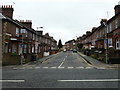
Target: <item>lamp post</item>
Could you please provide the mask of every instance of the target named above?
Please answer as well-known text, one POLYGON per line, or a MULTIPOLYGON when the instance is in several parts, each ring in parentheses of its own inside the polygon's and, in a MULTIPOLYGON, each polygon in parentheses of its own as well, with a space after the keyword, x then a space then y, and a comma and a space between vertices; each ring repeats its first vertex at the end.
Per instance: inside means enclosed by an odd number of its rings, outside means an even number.
POLYGON ((22 35, 21 34, 22 38, 21 51, 21 66, 23 63, 24 57, 23 54, 23 49, 24 45, 23 41, 24 43, 23 38, 26 31, 24 30, 26 29, 21 29, 21 33, 22 35))
POLYGON ((105 23, 104 21, 103 25, 104 24, 106 28, 105 39, 106 51, 106 55, 105 53, 106 58, 105 60, 107 64, 108 62, 108 49, 107 51, 108 43, 107 35, 108 27, 107 22, 105 23))

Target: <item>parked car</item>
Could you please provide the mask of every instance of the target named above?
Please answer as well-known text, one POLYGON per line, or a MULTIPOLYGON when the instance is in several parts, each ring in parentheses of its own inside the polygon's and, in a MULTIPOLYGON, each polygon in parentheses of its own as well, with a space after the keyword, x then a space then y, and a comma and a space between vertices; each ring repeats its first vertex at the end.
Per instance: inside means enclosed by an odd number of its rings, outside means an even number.
POLYGON ((73 53, 77 53, 77 50, 75 49, 73 49, 73 53))

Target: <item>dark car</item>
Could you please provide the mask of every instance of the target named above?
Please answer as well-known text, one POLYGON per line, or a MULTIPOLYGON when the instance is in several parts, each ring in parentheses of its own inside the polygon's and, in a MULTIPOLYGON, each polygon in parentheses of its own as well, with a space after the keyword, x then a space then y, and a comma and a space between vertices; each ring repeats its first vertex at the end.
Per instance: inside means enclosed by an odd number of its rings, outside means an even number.
POLYGON ((77 50, 75 49, 73 49, 73 53, 77 53, 77 50))

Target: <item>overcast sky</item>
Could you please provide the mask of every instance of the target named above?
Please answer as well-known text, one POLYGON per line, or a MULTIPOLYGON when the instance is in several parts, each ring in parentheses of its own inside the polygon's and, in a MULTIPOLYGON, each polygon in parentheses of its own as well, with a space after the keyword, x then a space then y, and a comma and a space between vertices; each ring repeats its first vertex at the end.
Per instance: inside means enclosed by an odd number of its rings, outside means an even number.
POLYGON ((61 39, 63 44, 67 41, 69 40, 76 39, 76 37, 82 36, 87 31, 91 31, 92 27, 96 27, 100 25, 100 20, 104 18, 108 18, 108 19, 114 16, 114 6, 118 4, 119 0, 0 0, 0 4, 3 5, 13 5, 14 11, 14 19, 23 20, 32 20, 33 23, 32 26, 35 30, 38 27, 43 27, 43 32, 44 34, 48 32, 51 35, 49 36, 53 36, 57 41, 60 39, 61 39), (108 11, 108 15, 107 13, 108 11))

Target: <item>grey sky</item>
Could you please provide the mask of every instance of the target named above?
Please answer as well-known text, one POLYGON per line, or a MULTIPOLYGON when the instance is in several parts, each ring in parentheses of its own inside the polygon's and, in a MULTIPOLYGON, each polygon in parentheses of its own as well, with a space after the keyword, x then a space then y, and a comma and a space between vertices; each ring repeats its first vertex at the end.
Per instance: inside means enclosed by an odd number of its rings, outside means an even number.
POLYGON ((72 39, 76 39, 76 37, 83 35, 86 31, 90 31, 92 28, 92 27, 96 26, 96 27, 100 25, 100 20, 103 18, 107 18, 107 12, 108 10, 108 15, 110 19, 114 14, 114 6, 117 5, 119 0, 0 0, 0 4, 3 5, 13 5, 14 9, 14 19, 23 20, 32 20, 33 24, 33 28, 35 29, 38 27, 44 27, 43 32, 45 33, 49 32, 50 36, 53 36, 57 41, 60 39, 61 39, 63 43, 67 41, 72 39))

